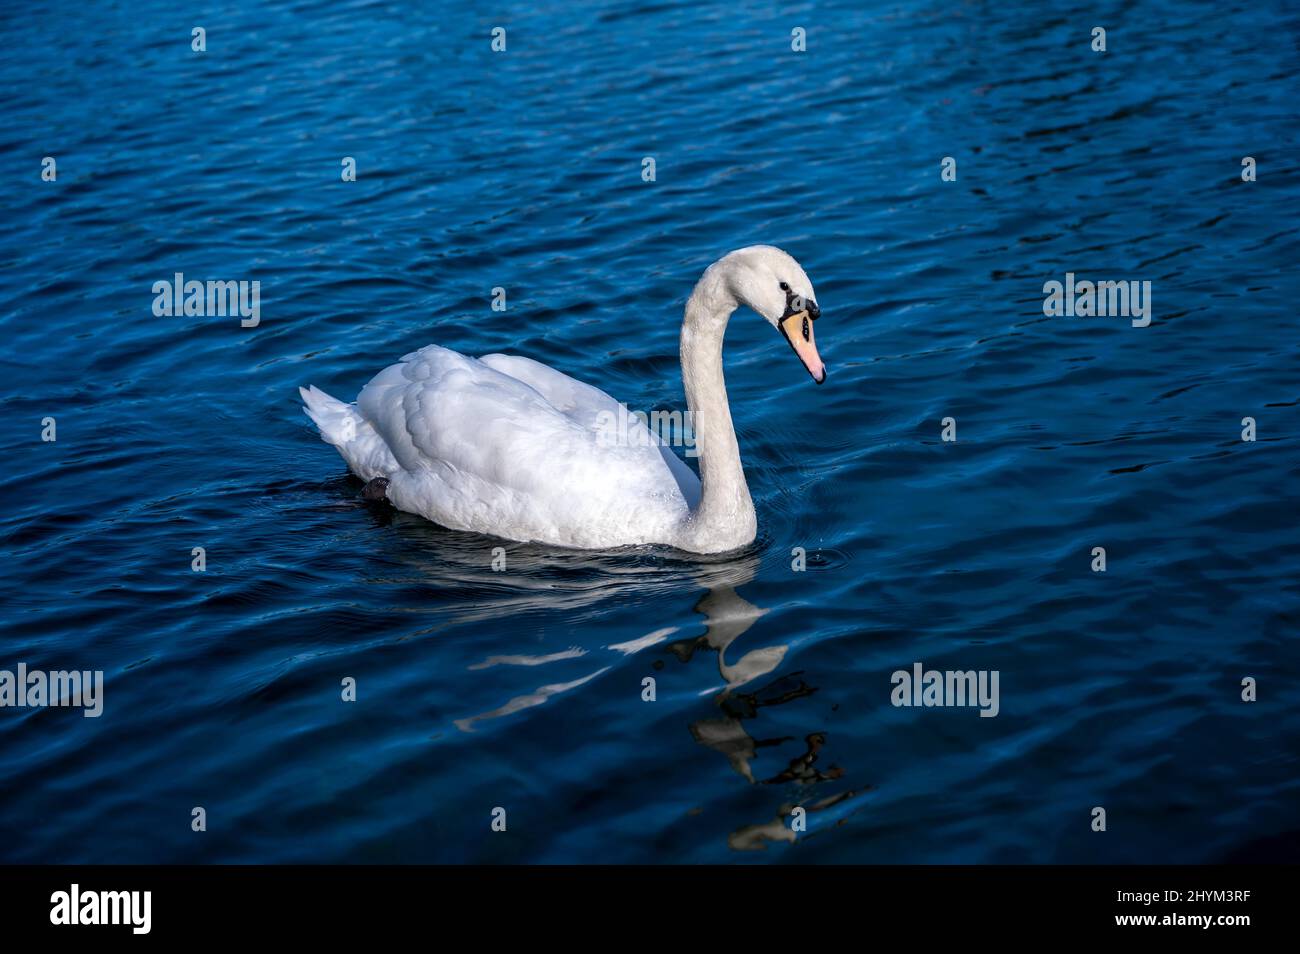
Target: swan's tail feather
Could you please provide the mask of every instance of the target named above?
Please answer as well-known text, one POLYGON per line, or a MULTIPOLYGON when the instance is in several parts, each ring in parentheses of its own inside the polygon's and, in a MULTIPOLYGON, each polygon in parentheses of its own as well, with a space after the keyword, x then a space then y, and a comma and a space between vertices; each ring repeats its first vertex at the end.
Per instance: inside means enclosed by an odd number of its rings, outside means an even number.
POLYGON ((337 400, 314 386, 299 389, 304 405, 304 411, 318 427, 323 440, 336 446, 341 446, 353 440, 357 435, 359 427, 364 421, 353 406, 337 400))
POLYGON ((370 422, 363 417, 355 405, 342 402, 313 386, 299 389, 304 405, 304 411, 316 424, 324 441, 335 446, 354 474, 367 481, 382 477, 391 477, 398 469, 398 464, 388 446, 370 422))

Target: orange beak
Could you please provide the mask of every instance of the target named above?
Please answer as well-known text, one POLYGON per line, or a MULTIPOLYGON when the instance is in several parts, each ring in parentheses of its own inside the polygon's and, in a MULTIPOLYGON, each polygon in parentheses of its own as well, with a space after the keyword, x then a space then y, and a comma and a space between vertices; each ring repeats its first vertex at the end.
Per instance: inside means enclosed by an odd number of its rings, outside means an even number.
POLYGON ((826 380, 826 368, 817 350, 813 328, 813 319, 821 313, 810 302, 808 307, 782 318, 779 324, 780 329, 818 386, 826 380))

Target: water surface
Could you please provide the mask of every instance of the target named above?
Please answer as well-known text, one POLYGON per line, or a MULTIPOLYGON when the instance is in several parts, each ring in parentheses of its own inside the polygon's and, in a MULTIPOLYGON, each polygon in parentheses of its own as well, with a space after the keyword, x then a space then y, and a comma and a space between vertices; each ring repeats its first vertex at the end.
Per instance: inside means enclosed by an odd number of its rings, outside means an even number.
POLYGON ((5 228, 0 234, 4 459, 2 667, 104 669, 104 716, 54 709, 0 710, 0 859, 12 862, 1195 862, 1266 856, 1300 829, 1297 483, 1297 13, 1286 6, 1148 2, 1012 9, 985 3, 735 5, 567 3, 401 7, 365 2, 230 4, 193 8, 141 3, 29 5, 0 12, 5 228), (683 407, 676 348, 682 304, 703 268, 729 249, 765 241, 790 250, 815 282, 829 383, 817 389, 770 327, 742 311, 727 334, 727 383, 761 531, 751 550, 713 561, 650 550, 595 555, 506 543, 507 571, 492 571, 490 542, 371 504, 299 410, 296 388, 309 382, 348 400, 379 369, 423 344, 528 355, 603 388, 636 410, 683 407), (920 661, 930 668, 999 671, 1000 713, 893 707, 890 674, 920 661), (1044 316, 1042 284, 1065 275, 1152 281, 1153 322, 1044 316), (152 315, 154 281, 186 277, 261 281, 261 322, 152 315), (1089 49, 1094 25, 1109 28, 1106 54, 1089 49), (792 806, 807 808, 807 832, 788 830, 792 806), (1107 808, 1108 833, 1090 831, 1092 807, 1107 808), (57 157, 58 180, 40 181, 41 157, 57 157), (1258 679, 1258 703, 1240 701, 1244 676, 1258 679), (1257 159, 1258 181, 1241 182, 1241 157, 1257 159), (207 53, 190 51, 192 27, 207 29, 207 53), (808 52, 790 51, 793 27, 807 28, 808 52), (192 807, 207 809, 208 831, 190 831, 192 807), (507 808, 508 832, 489 831, 496 806, 507 808), (342 157, 357 160, 357 182, 340 181, 342 157), (942 157, 957 159, 957 181, 940 181, 942 157), (1095 546, 1107 548, 1107 572, 1089 569, 1095 546), (507 52, 489 48, 496 25, 507 27, 507 52), (57 442, 40 441, 45 416, 57 419, 57 442))

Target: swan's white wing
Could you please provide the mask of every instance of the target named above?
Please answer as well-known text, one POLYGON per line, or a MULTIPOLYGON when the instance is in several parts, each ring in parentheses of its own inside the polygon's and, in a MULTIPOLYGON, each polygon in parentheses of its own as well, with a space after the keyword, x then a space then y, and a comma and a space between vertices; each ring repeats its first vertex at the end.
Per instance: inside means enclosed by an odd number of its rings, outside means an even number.
POLYGON ((540 394, 556 409, 584 427, 593 428, 607 427, 607 421, 616 420, 629 440, 650 441, 659 446, 661 455, 677 483, 689 507, 693 509, 698 505, 700 493, 699 479, 686 463, 635 417, 628 417, 627 409, 607 393, 530 358, 499 353, 482 356, 481 362, 528 385, 540 394))
POLYGON ((524 383, 540 394, 557 410, 583 423, 593 420, 600 411, 618 408, 618 403, 604 391, 584 383, 535 360, 524 357, 497 353, 483 356, 479 360, 485 365, 524 383))
POLYGON ((446 526, 518 539, 590 547, 669 541, 674 527, 688 514, 689 506, 660 447, 652 439, 614 439, 598 425, 599 410, 618 406, 609 396, 531 361, 527 372, 543 389, 491 365, 526 361, 498 356, 491 364, 434 345, 408 355, 376 376, 362 391, 357 402, 360 413, 384 441, 400 468, 391 476, 387 496, 400 509, 420 513, 446 526), (550 391, 565 409, 556 406, 543 391, 550 391))

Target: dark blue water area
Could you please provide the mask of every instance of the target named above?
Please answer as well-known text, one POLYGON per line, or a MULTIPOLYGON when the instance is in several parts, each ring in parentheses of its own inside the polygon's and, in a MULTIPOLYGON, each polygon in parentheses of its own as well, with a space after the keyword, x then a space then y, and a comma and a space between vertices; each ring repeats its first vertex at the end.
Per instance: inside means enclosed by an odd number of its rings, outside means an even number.
POLYGON ((103 670, 103 715, 66 708, 0 707, 0 859, 10 862, 1199 862, 1276 857, 1300 830, 1300 542, 1297 538, 1300 10, 1293 5, 1204 2, 679 4, 613 2, 402 5, 304 2, 8 4, 0 15, 3 372, 2 669, 103 670), (776 333, 745 309, 727 333, 726 380, 760 532, 748 551, 706 559, 652 548, 588 554, 456 533, 371 501, 300 410, 297 387, 311 383, 349 401, 377 371, 424 344, 532 356, 643 410, 684 408, 676 344, 683 303, 703 268, 729 250, 761 242, 790 250, 815 283, 828 384, 815 388, 776 333), (893 706, 892 673, 924 668, 999 673, 999 711, 893 706), (1081 279, 1151 281, 1151 322, 1044 314, 1045 282, 1081 279), (260 318, 155 316, 153 284, 186 278, 261 281, 260 318))

